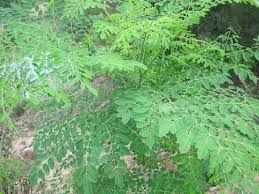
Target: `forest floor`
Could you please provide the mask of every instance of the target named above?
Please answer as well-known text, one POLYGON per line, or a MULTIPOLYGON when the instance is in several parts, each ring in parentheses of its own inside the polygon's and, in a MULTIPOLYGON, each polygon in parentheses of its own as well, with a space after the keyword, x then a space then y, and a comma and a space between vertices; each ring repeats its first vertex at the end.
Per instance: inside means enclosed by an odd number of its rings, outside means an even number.
POLYGON ((35 128, 37 123, 40 118, 41 113, 37 110, 25 110, 21 115, 16 118, 15 117, 14 123, 19 130, 19 132, 12 137, 12 146, 10 150, 11 155, 15 158, 20 159, 24 161, 30 161, 35 157, 35 153, 33 152, 32 145, 34 133, 35 128))

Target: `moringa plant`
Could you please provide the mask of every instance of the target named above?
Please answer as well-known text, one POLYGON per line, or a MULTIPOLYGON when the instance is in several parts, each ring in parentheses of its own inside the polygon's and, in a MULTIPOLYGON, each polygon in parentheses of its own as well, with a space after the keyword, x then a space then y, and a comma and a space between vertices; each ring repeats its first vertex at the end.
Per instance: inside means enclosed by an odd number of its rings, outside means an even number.
POLYGON ((191 32, 191 27, 199 22, 212 8, 224 3, 248 3, 256 5, 255 0, 190 0, 182 1, 130 0, 124 1, 76 0, 39 1, 31 0, 31 4, 25 1, 19 4, 14 4, 18 11, 6 9, 0 13, 6 16, 6 23, 1 29, 1 71, 0 85, 2 89, 1 120, 7 119, 11 123, 10 115, 15 105, 24 99, 24 91, 29 95, 28 101, 36 100, 40 101, 44 96, 53 96, 57 103, 49 104, 46 109, 46 114, 39 125, 34 142, 34 147, 37 157, 32 168, 31 182, 38 185, 47 180, 54 184, 55 192, 90 193, 204 193, 209 186, 216 185, 235 192, 256 193, 257 187, 255 179, 258 175, 258 143, 259 101, 253 90, 257 85, 258 78, 252 70, 258 61, 259 57, 258 43, 248 48, 239 44, 239 36, 231 29, 214 40, 200 40, 191 32), (79 85, 97 96, 97 91, 91 85, 92 76, 100 73, 106 73, 118 80, 120 86, 108 98, 107 107, 97 108, 95 102, 99 100, 88 97, 77 99, 63 88, 66 84, 79 85), (23 76, 18 77, 17 73, 8 67, 13 63, 34 67, 26 70, 22 69, 23 76), (33 69, 37 74, 37 81, 31 84, 26 75, 33 69), (73 109, 88 105, 88 110, 74 114, 73 109), (64 178, 62 172, 66 169, 72 171, 70 178, 64 178), (171 153, 169 158, 160 158, 161 153, 171 153), (72 110, 56 104, 63 102, 70 106, 72 110), (50 180, 49 173, 56 177, 50 180), (166 189, 162 182, 169 183, 166 189), (13 20, 8 15, 14 15, 13 20), (53 112, 53 106, 58 109, 53 112), (191 180, 197 180, 195 185, 191 180))

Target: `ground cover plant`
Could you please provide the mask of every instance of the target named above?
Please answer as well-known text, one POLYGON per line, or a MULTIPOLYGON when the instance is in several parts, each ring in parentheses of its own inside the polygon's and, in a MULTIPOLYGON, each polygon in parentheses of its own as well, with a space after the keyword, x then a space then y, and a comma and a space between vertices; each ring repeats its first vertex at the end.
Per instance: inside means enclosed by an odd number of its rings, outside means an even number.
POLYGON ((0 58, 1 62, 0 69, 1 104, 0 119, 4 130, 0 131, 1 138, 0 153, 4 144, 4 134, 18 130, 13 123, 13 119, 21 108, 33 107, 44 111, 36 128, 33 147, 36 156, 30 165, 29 180, 35 190, 58 193, 203 193, 214 187, 218 188, 218 192, 251 193, 258 193, 259 135, 259 112, 258 87, 259 37, 249 42, 249 46, 241 45, 238 33, 231 28, 215 38, 198 38, 192 30, 213 8, 227 4, 244 4, 256 7, 259 3, 255 0, 186 0, 182 1, 130 0, 47 0, 43 1, 31 0, 5 1, 0 10, 0 58))

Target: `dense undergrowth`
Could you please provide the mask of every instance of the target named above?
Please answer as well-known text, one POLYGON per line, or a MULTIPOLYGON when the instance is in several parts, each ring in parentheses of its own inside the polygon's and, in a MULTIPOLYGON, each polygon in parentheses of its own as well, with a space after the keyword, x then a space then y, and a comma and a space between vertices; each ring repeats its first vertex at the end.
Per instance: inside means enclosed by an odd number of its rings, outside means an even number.
MULTIPOLYGON (((259 58, 259 36, 249 47, 241 45, 239 35, 231 28, 216 38, 198 39, 192 32, 193 26, 199 24, 201 19, 208 14, 211 9, 227 3, 241 3, 257 6, 259 1, 251 0, 190 0, 182 1, 130 0, 125 1, 117 0, 76 0, 59 0, 53 1, 21 0, 3 4, 0 10, 0 38, 1 42, 0 53, 1 64, 0 69, 1 104, 0 121, 10 131, 15 130, 12 120, 14 112, 21 103, 42 109, 44 113, 36 131, 33 147, 37 156, 31 165, 30 180, 35 189, 43 190, 47 188, 56 193, 204 193, 211 187, 217 186, 219 191, 239 193, 255 193, 259 190, 256 180, 258 176, 259 152, 258 142, 259 134, 259 121, 258 78, 254 70, 258 68, 259 58), (108 84, 108 93, 99 90, 94 83, 95 76, 108 78, 112 84, 108 84)), ((1 178, 6 176, 6 172, 0 175, 1 184, 6 184, 1 178)))
POLYGON ((218 36, 227 31, 229 27, 233 28, 241 37, 240 42, 243 45, 250 46, 254 44, 254 40, 253 39, 257 37, 259 32, 259 22, 258 18, 259 14, 257 7, 247 4, 246 5, 242 4, 229 4, 225 5, 221 5, 213 8, 205 17, 201 19, 200 24, 193 26, 192 30, 198 37, 203 39, 207 37, 214 40, 218 36))

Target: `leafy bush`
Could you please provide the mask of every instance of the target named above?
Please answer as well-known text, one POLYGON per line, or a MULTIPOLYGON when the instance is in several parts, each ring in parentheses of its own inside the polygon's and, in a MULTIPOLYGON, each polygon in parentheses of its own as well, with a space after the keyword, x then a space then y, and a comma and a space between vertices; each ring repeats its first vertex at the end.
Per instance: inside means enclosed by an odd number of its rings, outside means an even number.
POLYGON ((12 5, 17 8, 2 8, 1 15, 7 18, 6 25, 1 28, 1 71, 0 85, 2 90, 1 121, 7 120, 11 128, 10 114, 15 106, 23 100, 31 102, 53 97, 55 101, 43 105, 46 113, 38 128, 34 143, 34 150, 38 153, 32 169, 31 182, 38 185, 50 182, 57 192, 96 193, 163 193, 167 192, 204 193, 210 185, 217 185, 235 192, 257 192, 255 178, 258 173, 258 135, 259 102, 253 90, 257 85, 258 79, 252 70, 259 61, 259 49, 258 40, 252 47, 245 47, 239 44, 239 36, 231 29, 213 41, 198 40, 190 30, 196 24, 214 7, 227 3, 245 3, 256 4, 254 0, 242 0, 152 1, 137 0, 121 1, 82 0, 78 1, 65 0, 39 2, 33 0, 12 5), (103 73, 117 80, 118 86, 112 94, 104 99, 79 94, 88 90, 97 96, 97 91, 91 84, 92 77, 103 73), (163 149, 170 155, 165 159, 159 156, 163 149), (72 85, 73 91, 65 91, 65 85, 72 85), (69 170, 70 177, 64 177, 64 170, 69 170), (30 83, 36 74, 37 81, 30 83), (193 179, 197 180, 194 185, 193 179))
MULTIPOLYGON (((11 192, 16 192, 18 188, 19 182, 19 181, 23 180, 20 178, 25 178, 26 176, 26 168, 25 164, 18 160, 17 160, 10 158, 2 157, 1 155, 0 160, 0 192, 8 193, 11 192)), ((20 185, 20 186, 24 186, 25 185, 20 185)))

